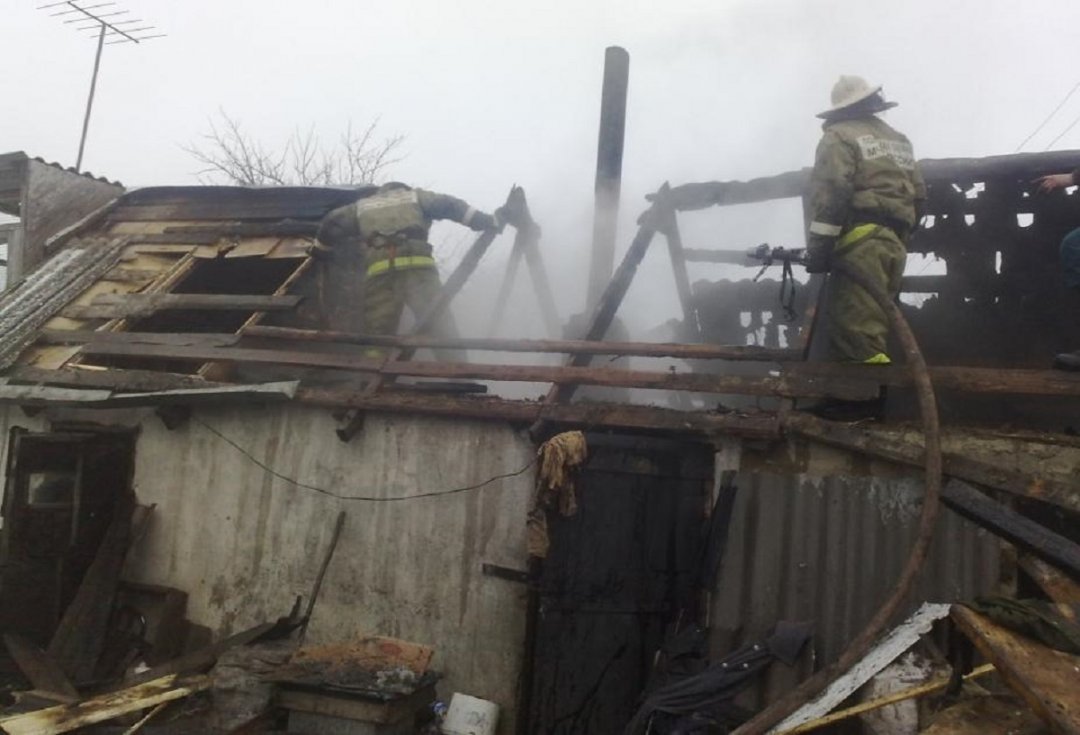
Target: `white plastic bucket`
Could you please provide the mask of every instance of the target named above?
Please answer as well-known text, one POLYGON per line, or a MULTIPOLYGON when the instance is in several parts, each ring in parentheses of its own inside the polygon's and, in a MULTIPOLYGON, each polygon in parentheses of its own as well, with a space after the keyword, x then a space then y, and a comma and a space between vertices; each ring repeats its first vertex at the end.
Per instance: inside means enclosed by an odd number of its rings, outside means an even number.
POLYGON ((498 719, 499 711, 498 705, 490 701, 455 692, 452 696, 447 714, 442 724, 442 730, 445 735, 494 735, 498 719))

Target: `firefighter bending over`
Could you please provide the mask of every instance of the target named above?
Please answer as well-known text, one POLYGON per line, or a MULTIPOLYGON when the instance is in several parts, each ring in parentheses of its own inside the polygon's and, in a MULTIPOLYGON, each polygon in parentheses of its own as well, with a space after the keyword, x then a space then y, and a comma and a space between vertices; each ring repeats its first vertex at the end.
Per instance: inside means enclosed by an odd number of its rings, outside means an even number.
MULTIPOLYGON (((883 99, 881 86, 872 87, 860 77, 842 75, 830 94, 833 107, 817 116, 825 119, 823 136, 818 146, 808 196, 810 222, 807 252, 807 271, 813 273, 829 272, 833 263, 843 260, 876 282, 894 298, 899 293, 906 260, 906 243, 918 220, 918 211, 926 197, 926 189, 909 140, 876 116, 897 104, 883 99)), ((838 271, 833 275, 828 306, 830 356, 833 360, 871 364, 887 364, 891 361, 887 353, 888 317, 869 294, 838 271)))
MULTIPOLYGON (((428 234, 433 220, 449 219, 477 231, 503 228, 502 207, 493 215, 476 210, 460 199, 392 182, 381 186, 372 194, 353 203, 333 210, 324 217, 319 227, 315 254, 342 247, 361 247, 364 253, 363 319, 366 334, 389 335, 396 333, 405 304, 418 319, 436 299, 442 287, 428 234)), ((459 335, 449 309, 436 316, 430 331, 439 336, 454 337, 459 335)), ((441 359, 462 360, 465 353, 458 351, 435 351, 441 359)), ((382 350, 372 349, 367 352, 372 357, 381 356, 382 350)))

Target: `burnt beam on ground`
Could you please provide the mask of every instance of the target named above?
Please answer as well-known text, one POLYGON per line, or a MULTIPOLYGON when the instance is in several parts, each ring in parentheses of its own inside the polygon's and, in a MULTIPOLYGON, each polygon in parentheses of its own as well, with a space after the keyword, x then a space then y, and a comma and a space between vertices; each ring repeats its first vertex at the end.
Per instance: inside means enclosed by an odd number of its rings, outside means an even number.
POLYGON ((1080 658, 1057 651, 996 624, 973 610, 959 605, 953 605, 951 617, 958 627, 996 668, 1009 686, 1020 695, 1044 721, 1051 725, 1052 732, 1080 735, 1080 690, 1075 686, 1076 672, 1080 658))

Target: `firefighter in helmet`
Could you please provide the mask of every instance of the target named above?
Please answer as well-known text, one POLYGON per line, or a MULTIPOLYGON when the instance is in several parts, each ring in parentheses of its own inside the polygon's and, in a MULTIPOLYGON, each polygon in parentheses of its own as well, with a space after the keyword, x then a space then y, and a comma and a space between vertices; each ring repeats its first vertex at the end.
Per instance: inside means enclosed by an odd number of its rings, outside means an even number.
MULTIPOLYGON (((330 211, 321 222, 317 235, 316 254, 342 247, 362 247, 364 255, 363 319, 366 333, 377 335, 396 334, 405 305, 418 319, 436 299, 442 286, 428 236, 433 220, 451 220, 476 231, 499 230, 505 223, 502 207, 493 215, 479 211, 457 198, 393 182, 371 188, 371 193, 350 204, 330 211)), ((436 316, 431 326, 432 333, 448 337, 457 336, 457 329, 449 309, 436 316)), ((440 358, 457 360, 464 359, 463 352, 441 351, 440 358)), ((381 356, 381 351, 372 349, 371 356, 381 356)))
MULTIPOLYGON (((906 244, 919 219, 919 211, 926 197, 926 188, 908 138, 884 122, 877 114, 897 105, 884 99, 881 86, 872 86, 858 76, 841 76, 831 93, 832 106, 817 116, 825 120, 808 191, 810 221, 807 242, 807 271, 828 272, 836 262, 843 261, 867 276, 894 298, 899 292, 906 259, 906 244)), ((828 309, 830 355, 836 361, 871 364, 889 364, 886 343, 890 320, 870 295, 838 271, 833 274, 828 309)))

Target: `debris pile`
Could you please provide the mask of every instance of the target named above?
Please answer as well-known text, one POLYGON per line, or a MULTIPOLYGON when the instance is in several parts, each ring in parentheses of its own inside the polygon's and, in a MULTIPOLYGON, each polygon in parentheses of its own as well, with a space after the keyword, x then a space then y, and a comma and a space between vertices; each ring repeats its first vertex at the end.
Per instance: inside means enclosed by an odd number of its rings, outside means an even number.
POLYGON ((47 735, 75 731, 111 733, 319 733, 351 723, 364 723, 365 732, 414 732, 434 715, 436 673, 429 667, 435 649, 401 640, 370 636, 333 644, 304 647, 301 641, 345 517, 340 514, 316 584, 303 615, 299 596, 289 614, 211 643, 207 630, 186 619, 187 594, 172 588, 121 581, 120 575, 132 541, 143 533, 153 508, 136 505, 130 494, 117 508, 111 525, 49 645, 44 650, 20 634, 8 631, 3 637, 7 652, 27 685, 8 686, 8 705, 0 711, 0 732, 22 735, 47 735))

